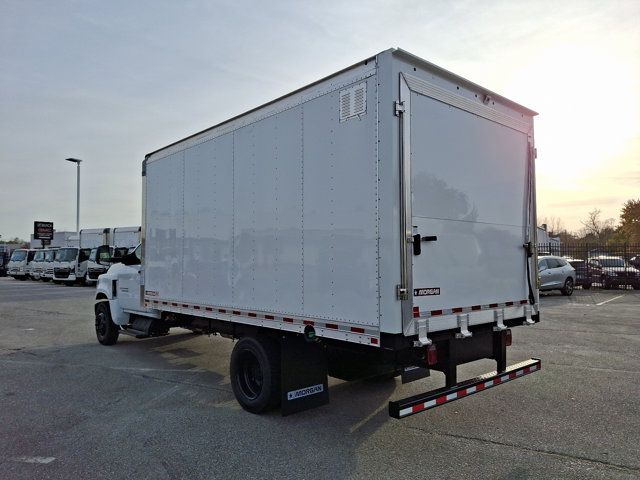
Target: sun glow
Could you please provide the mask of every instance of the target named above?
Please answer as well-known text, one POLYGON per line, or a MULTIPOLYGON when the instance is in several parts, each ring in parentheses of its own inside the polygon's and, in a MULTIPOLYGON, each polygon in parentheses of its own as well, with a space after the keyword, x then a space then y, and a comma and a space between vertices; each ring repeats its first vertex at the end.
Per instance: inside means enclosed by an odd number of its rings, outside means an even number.
POLYGON ((511 80, 508 85, 522 94, 514 98, 526 98, 532 107, 541 113, 536 119, 536 142, 539 154, 537 168, 539 179, 544 181, 546 177, 561 175, 573 186, 603 168, 622 152, 637 132, 638 124, 638 97, 635 85, 634 71, 616 51, 609 51, 602 47, 571 44, 565 44, 544 49, 535 57, 523 63, 523 67, 511 80))

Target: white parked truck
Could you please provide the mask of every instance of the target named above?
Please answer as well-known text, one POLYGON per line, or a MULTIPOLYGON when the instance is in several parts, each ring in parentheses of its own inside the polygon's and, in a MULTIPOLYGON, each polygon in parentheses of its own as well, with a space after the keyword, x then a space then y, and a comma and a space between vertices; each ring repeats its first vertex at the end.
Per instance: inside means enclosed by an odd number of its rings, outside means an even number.
MULTIPOLYGON (((124 256, 128 253, 140 243, 141 226, 135 227, 117 227, 110 229, 110 234, 107 241, 103 245, 110 245, 109 256, 116 257, 124 256)), ((107 271, 107 267, 96 262, 97 246, 91 250, 87 266, 87 275, 85 283, 90 284, 96 283, 99 276, 107 271)))
POLYGON ((45 250, 44 264, 42 273, 40 279, 45 282, 53 279, 54 273, 54 265, 55 255, 58 249, 59 248, 50 248, 45 250))
POLYGON ((13 277, 14 279, 25 280, 29 278, 30 269, 29 265, 35 256, 36 250, 30 249, 14 249, 12 252, 7 265, 7 275, 13 277))
POLYGON ((43 274, 46 266, 45 259, 46 250, 40 249, 41 250, 36 250, 33 259, 29 265, 29 275, 32 280, 41 280, 43 274))
POLYGON ((54 281, 71 285, 75 283, 87 284, 89 263, 89 257, 92 249, 102 245, 108 245, 111 238, 111 228, 95 228, 93 229, 83 229, 79 231, 78 242, 80 248, 67 247, 60 250, 54 263, 54 281), (61 260, 62 256, 67 260, 61 260))
POLYGON ((116 249, 131 249, 136 247, 140 243, 141 237, 141 226, 135 226, 131 227, 116 227, 112 229, 112 246, 116 249))
POLYGON ((400 375, 409 382, 438 371, 444 373, 445 388, 388 403, 390 416, 401 418, 489 388, 540 369, 537 358, 508 367, 506 355, 512 327, 535 324, 539 319, 536 278, 535 199, 533 119, 535 112, 400 49, 390 49, 250 111, 148 154, 142 165, 143 202, 141 246, 98 278, 95 308, 96 333, 101 344, 114 344, 121 333, 142 337, 167 334, 173 326, 237 339, 230 361, 231 385, 241 407, 256 413, 280 405, 284 415, 328 403, 327 375, 349 380, 374 375, 400 375), (456 366, 481 359, 495 359, 497 371, 459 383, 456 366))

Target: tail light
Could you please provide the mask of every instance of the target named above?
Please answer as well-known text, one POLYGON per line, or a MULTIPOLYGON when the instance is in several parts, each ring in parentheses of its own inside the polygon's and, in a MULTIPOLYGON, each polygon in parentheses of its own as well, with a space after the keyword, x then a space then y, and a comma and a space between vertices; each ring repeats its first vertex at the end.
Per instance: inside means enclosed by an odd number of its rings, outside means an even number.
POLYGON ((427 364, 430 365, 435 365, 438 361, 436 345, 432 344, 426 347, 426 356, 427 364))
POLYGON ((512 334, 511 329, 507 329, 505 333, 505 345, 507 346, 511 346, 512 344, 512 334))

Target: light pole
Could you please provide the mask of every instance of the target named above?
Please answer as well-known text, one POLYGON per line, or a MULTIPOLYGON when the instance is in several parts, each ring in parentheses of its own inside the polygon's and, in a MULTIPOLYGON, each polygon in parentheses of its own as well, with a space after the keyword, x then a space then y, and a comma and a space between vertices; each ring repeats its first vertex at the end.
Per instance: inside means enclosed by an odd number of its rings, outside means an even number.
POLYGON ((77 200, 76 223, 76 232, 79 236, 79 228, 80 194, 80 164, 82 160, 74 158, 67 158, 66 161, 76 163, 77 169, 77 200))

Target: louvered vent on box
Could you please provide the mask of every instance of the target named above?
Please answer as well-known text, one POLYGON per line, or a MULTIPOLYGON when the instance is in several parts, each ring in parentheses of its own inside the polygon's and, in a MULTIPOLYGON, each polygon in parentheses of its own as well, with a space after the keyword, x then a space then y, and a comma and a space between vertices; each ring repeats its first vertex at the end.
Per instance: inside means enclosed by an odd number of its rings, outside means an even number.
POLYGON ((346 89, 345 89, 340 92, 339 104, 340 110, 340 122, 346 121, 349 118, 361 115, 366 114, 366 83, 362 83, 346 89))

